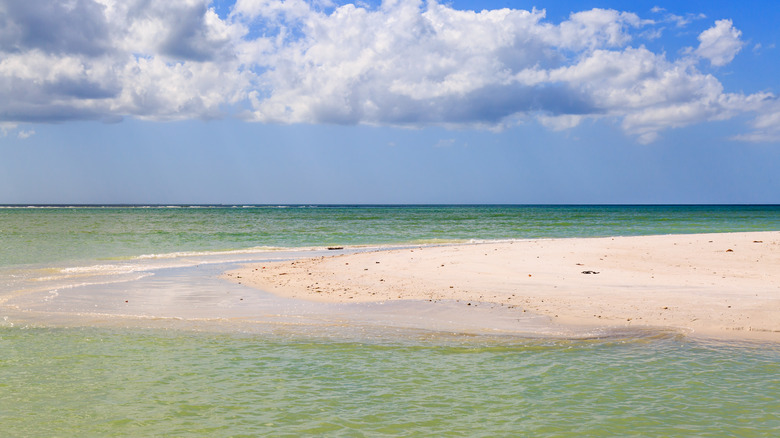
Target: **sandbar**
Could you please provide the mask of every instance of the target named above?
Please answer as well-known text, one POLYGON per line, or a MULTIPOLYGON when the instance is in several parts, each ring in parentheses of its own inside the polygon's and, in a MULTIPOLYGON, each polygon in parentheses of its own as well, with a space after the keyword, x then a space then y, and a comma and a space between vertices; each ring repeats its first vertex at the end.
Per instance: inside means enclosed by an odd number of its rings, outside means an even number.
POLYGON ((780 231, 762 232, 587 238, 547 239, 410 247, 250 265, 224 274, 224 278, 285 297, 325 302, 385 302, 399 300, 447 301, 469 306, 496 305, 522 313, 545 315, 557 324, 591 327, 652 327, 674 329, 694 336, 780 341, 780 231))

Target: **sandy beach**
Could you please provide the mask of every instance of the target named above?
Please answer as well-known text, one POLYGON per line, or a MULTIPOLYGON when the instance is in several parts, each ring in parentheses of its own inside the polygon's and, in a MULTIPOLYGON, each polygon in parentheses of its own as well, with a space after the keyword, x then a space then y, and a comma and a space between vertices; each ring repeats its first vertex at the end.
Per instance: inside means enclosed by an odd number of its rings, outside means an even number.
POLYGON ((738 233, 536 240, 419 247, 358 253, 249 266, 223 274, 225 278, 286 297, 326 302, 384 302, 394 300, 456 301, 465 306, 496 305, 547 316, 556 323, 593 327, 660 327, 677 329, 694 336, 780 341, 780 232, 738 233))

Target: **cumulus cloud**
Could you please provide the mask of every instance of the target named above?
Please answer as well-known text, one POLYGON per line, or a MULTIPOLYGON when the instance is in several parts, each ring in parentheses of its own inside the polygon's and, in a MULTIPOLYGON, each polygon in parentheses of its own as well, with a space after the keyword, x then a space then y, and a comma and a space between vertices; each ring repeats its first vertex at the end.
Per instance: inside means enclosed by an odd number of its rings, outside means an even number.
POLYGON ((731 20, 718 20, 713 27, 706 30, 699 35, 698 39, 700 43, 699 47, 695 50, 696 54, 709 60, 713 66, 722 66, 730 63, 741 49, 744 43, 740 40, 741 32, 734 27, 731 20))
POLYGON ((251 80, 236 58, 231 38, 239 34, 235 27, 219 19, 205 0, 177 0, 169 2, 150 2, 146 0, 77 0, 62 2, 0 0, 0 117, 9 122, 38 122, 95 119, 114 120, 124 115, 155 120, 222 117, 224 105, 237 102, 245 96, 251 80))
POLYGON ((226 16, 218 16, 208 0, 73 0, 46 7, 44 0, 0 0, 0 120, 11 123, 95 119, 114 121, 126 116, 152 120, 237 116, 262 123, 319 123, 383 125, 416 127, 430 125, 499 129, 533 119, 554 130, 570 129, 587 119, 611 119, 641 142, 651 142, 665 129, 731 117, 763 107, 770 94, 743 95, 726 92, 714 75, 697 70, 696 60, 703 57, 716 67, 729 63, 742 47, 741 35, 730 20, 721 20, 699 35, 699 46, 676 60, 649 50, 641 44, 646 35, 660 35, 661 25, 632 13, 600 8, 575 12, 558 24, 548 21, 544 10, 503 9, 478 11, 459 10, 432 0, 385 0, 378 7, 350 4, 337 5, 329 0, 237 0, 226 16))
POLYGON ((4 51, 19 52, 30 50, 39 50, 49 53, 70 53, 91 56, 99 55, 111 49, 108 39, 109 30, 103 17, 104 6, 92 0, 76 0, 65 2, 53 2, 45 0, 36 0, 14 1, 10 0, 0 3, 0 46, 4 51))
POLYGON ((618 47, 631 39, 628 28, 641 26, 641 21, 636 15, 609 10, 595 10, 576 13, 559 25, 544 23, 545 11, 508 10, 460 11, 435 3, 422 7, 419 1, 402 1, 394 3, 387 2, 375 11, 348 5, 340 7, 330 14, 311 14, 301 25, 310 38, 277 44, 271 58, 271 69, 262 76, 269 86, 262 98, 255 96, 253 118, 266 122, 307 122, 388 124, 399 125, 451 124, 483 126, 497 126, 517 115, 541 111, 556 114, 580 114, 598 112, 589 96, 563 82, 549 81, 549 69, 566 63, 569 55, 605 47, 618 47))

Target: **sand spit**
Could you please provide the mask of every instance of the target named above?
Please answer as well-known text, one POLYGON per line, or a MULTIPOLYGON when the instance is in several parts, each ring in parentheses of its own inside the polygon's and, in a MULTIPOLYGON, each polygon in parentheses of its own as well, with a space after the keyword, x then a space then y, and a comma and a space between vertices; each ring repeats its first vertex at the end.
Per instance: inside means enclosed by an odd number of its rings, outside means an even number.
POLYGON ((421 247, 350 254, 248 266, 224 274, 225 278, 286 297, 327 302, 384 302, 394 300, 452 300, 466 306, 495 305, 548 316, 555 323, 594 327, 671 327, 699 336, 722 338, 762 339, 780 342, 780 232, 737 233, 537 240, 421 247))

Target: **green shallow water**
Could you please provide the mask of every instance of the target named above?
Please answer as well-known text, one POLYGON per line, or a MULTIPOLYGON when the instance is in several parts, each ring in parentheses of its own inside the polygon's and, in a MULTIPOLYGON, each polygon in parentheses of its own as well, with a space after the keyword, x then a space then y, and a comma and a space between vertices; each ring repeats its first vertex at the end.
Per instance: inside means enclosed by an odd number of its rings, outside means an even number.
POLYGON ((126 319, 119 317, 141 297, 171 313, 215 318, 239 305, 225 298, 242 293, 256 305, 260 316, 287 312, 290 318, 319 317, 296 304, 280 303, 217 280, 220 270, 236 264, 328 254, 328 250, 298 251, 305 247, 406 244, 479 240, 780 230, 780 206, 406 206, 232 207, 189 208, 93 207, 65 208, 0 208, 0 436, 573 436, 780 436, 780 347, 776 345, 709 343, 667 333, 614 335, 600 340, 533 339, 456 335, 370 321, 313 324, 282 332, 275 326, 257 333, 232 320, 211 324, 176 319, 175 323, 147 324, 147 318, 159 316, 152 304, 126 319), (215 308, 193 307, 201 296, 214 297, 215 308), (40 317, 23 313, 29 308, 40 310, 40 317))
POLYGON ((0 266, 79 260, 112 259, 186 251, 220 251, 258 247, 302 247, 336 245, 376 245, 450 241, 571 237, 780 230, 780 206, 485 206, 266 206, 156 207, 0 208, 0 266))
POLYGON ((0 327, 0 420, 4 436, 516 436, 776 436, 780 428, 780 350, 775 346, 710 344, 672 335, 596 340, 527 340, 409 334, 371 341, 284 334, 264 336, 167 330, 64 329, 0 327))

